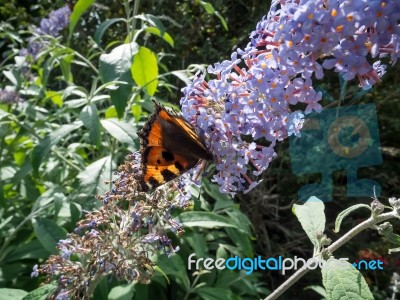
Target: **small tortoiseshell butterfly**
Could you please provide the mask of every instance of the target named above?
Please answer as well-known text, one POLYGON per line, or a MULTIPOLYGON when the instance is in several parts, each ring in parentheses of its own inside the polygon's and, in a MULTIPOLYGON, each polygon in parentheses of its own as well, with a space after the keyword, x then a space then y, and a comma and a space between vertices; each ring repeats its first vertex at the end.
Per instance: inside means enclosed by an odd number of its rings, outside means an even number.
POLYGON ((140 138, 141 146, 140 152, 141 158, 141 174, 138 180, 141 191, 147 191, 155 188, 179 176, 190 169, 196 166, 200 160, 212 160, 213 156, 208 150, 196 132, 193 126, 186 121, 183 117, 175 112, 170 112, 160 105, 156 103, 154 112, 138 134, 140 138))

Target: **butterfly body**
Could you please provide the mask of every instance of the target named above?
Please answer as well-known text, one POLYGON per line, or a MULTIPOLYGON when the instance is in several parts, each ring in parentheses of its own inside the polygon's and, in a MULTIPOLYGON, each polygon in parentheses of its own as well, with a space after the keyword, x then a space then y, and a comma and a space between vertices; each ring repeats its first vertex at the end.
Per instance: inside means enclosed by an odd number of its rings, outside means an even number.
POLYGON ((170 112, 160 105, 156 104, 154 113, 150 116, 148 121, 138 134, 141 140, 141 175, 139 178, 139 183, 141 191, 147 191, 165 183, 179 176, 197 165, 200 160, 212 160, 213 156, 204 145, 192 125, 187 122, 183 117, 175 113, 170 112))

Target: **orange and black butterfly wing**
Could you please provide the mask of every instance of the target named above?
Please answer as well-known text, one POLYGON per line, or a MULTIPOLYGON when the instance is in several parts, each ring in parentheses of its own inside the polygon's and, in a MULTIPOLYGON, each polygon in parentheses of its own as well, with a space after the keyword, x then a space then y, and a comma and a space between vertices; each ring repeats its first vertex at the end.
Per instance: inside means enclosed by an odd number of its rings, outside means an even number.
POLYGON ((192 126, 182 117, 176 114, 169 112, 157 103, 154 113, 150 116, 149 120, 138 134, 141 139, 141 150, 142 178, 140 178, 140 183, 142 190, 146 191, 150 188, 154 188, 175 178, 192 168, 197 164, 200 159, 211 160, 212 156, 202 143, 192 126))

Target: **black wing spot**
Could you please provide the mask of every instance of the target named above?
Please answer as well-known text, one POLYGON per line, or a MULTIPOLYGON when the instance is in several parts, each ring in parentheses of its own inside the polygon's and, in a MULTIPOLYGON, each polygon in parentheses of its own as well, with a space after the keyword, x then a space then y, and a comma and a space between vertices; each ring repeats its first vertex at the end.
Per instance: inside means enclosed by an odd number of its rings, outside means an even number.
POLYGON ((157 161, 157 164, 161 164, 161 163, 160 159, 157 159, 156 163, 157 161))
POLYGON ((162 151, 162 157, 167 161, 173 161, 174 159, 174 155, 171 153, 166 151, 162 151))
POLYGON ((148 180, 150 184, 153 188, 161 184, 153 177, 150 177, 148 180))
POLYGON ((177 160, 174 164, 175 167, 181 172, 185 169, 183 167, 177 160))
POLYGON ((166 182, 171 180, 175 178, 176 176, 177 178, 176 174, 175 174, 167 169, 165 169, 161 171, 161 173, 163 177, 166 182))

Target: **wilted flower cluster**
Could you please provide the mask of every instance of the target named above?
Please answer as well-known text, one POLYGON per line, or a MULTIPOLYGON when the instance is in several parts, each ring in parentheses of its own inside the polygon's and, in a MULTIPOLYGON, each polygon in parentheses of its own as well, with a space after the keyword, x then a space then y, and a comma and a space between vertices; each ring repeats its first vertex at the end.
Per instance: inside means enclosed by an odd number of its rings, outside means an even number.
POLYGON ((114 188, 98 199, 102 201, 102 208, 86 214, 85 218, 79 222, 74 234, 69 234, 68 239, 58 242, 59 255, 51 255, 44 265, 34 267, 32 275, 46 274, 49 281, 54 278, 58 278, 58 288, 55 294, 58 299, 88 299, 101 278, 110 275, 121 280, 148 282, 153 272, 154 263, 150 259, 152 255, 161 251, 168 256, 179 250, 179 247, 174 248, 167 234, 169 231, 180 236, 183 232, 182 224, 172 218, 171 213, 177 207, 184 209, 188 207, 188 197, 185 201, 186 192, 180 188, 184 185, 173 181, 163 189, 159 189, 151 194, 141 193, 137 191, 138 186, 135 175, 135 170, 138 166, 132 158, 138 156, 132 154, 116 174, 118 178, 114 181, 114 188), (178 197, 173 198, 174 191, 178 191, 178 197))
POLYGON ((1 89, 0 87, 0 104, 10 104, 17 103, 20 101, 20 97, 18 93, 13 89, 10 87, 6 87, 5 89, 1 89))
MULTIPOLYGON (((49 18, 43 18, 40 23, 40 27, 34 30, 37 35, 41 36, 48 35, 54 37, 56 37, 60 35, 61 30, 68 26, 69 22, 69 18, 71 14, 71 11, 68 5, 65 6, 52 12, 49 14, 49 18)), ((37 37, 33 37, 29 39, 28 47, 20 50, 20 55, 22 56, 31 55, 35 58, 45 45, 42 40, 37 37)))
POLYGON ((205 74, 198 75, 189 87, 184 88, 184 96, 181 100, 183 114, 194 126, 201 129, 207 144, 214 156, 218 173, 212 179, 220 185, 220 191, 233 194, 238 191, 247 191, 257 185, 256 177, 266 170, 270 162, 276 154, 274 150, 275 144, 293 134, 297 135, 302 127, 304 114, 314 111, 320 112, 322 108, 319 102, 323 96, 313 88, 313 80, 323 78, 325 69, 333 69, 346 80, 357 78, 362 88, 367 89, 380 80, 386 68, 377 58, 389 57, 394 65, 400 54, 400 28, 398 24, 400 17, 400 1, 396 0, 377 1, 367 0, 314 0, 274 0, 269 14, 258 23, 256 29, 250 34, 251 41, 244 50, 239 49, 231 55, 231 59, 208 68, 208 74, 214 74, 216 78, 206 81, 205 74))

